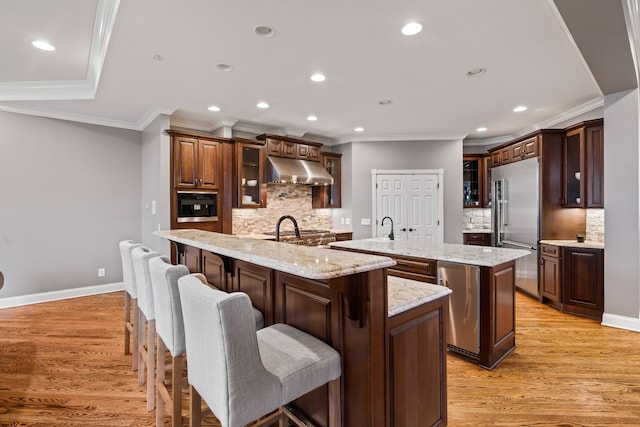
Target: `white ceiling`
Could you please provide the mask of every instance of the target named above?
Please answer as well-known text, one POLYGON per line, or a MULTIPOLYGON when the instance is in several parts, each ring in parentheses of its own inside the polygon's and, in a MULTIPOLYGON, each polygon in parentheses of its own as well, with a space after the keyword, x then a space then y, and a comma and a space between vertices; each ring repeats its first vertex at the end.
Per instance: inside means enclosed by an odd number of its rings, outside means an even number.
POLYGON ((508 137, 551 125, 602 105, 602 92, 555 5, 551 0, 328 0, 315 2, 298 0, 3 0, 0 18, 0 110, 141 130, 160 113, 171 114, 172 125, 211 131, 226 125, 244 131, 256 127, 288 135, 322 138, 337 142, 364 140, 484 139, 508 137), (400 28, 411 19, 424 23, 423 32, 411 37, 401 35, 400 28), (267 24, 275 29, 275 36, 267 39, 254 35, 254 26, 267 24), (57 47, 54 52, 39 51, 31 46, 33 39, 45 39, 57 47), (482 77, 467 77, 467 72, 479 66, 488 70, 482 77), (314 84, 309 77, 319 70, 327 75, 326 81, 314 84), (234 66, 231 72, 216 70, 219 62, 234 66), (272 106, 265 111, 255 107, 261 99, 272 106), (526 104, 528 111, 514 114, 513 107, 526 104), (213 113, 206 108, 215 103, 222 111, 213 113), (319 118, 314 123, 305 119, 312 113, 319 118), (366 128, 362 133, 353 132, 356 125, 366 128), (489 129, 482 134, 475 130, 482 125, 489 129), (387 106, 378 102, 385 99, 394 101, 387 106))

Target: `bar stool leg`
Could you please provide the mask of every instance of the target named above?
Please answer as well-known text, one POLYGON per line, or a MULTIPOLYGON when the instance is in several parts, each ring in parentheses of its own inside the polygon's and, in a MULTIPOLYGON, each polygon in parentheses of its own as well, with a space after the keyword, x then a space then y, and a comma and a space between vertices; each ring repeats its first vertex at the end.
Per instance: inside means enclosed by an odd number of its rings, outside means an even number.
POLYGON ((201 427, 201 397, 192 385, 189 385, 189 403, 190 407, 189 412, 189 427, 201 427))
POLYGON ((124 291, 125 296, 124 313, 124 354, 127 355, 131 354, 130 343, 132 327, 133 325, 131 321, 131 299, 130 294, 126 291, 124 291))
POLYGON ((183 383, 182 378, 182 362, 183 356, 179 355, 172 358, 172 412, 173 414, 172 427, 178 427, 182 426, 182 387, 183 383))
POLYGON ((132 342, 133 346, 132 351, 132 368, 134 372, 138 371, 139 365, 139 356, 140 326, 140 311, 137 304, 137 299, 132 299, 133 309, 133 318, 132 329, 133 337, 132 342))
POLYGON ((149 320, 147 323, 147 360, 146 365, 147 373, 147 377, 146 381, 147 385, 147 411, 152 411, 155 407, 155 330, 155 320, 149 320))
POLYGON ((161 391, 164 386, 165 376, 165 365, 164 361, 165 347, 163 340, 158 336, 157 342, 156 383, 156 397, 157 401, 156 408, 156 427, 161 427, 164 425, 165 401, 162 395, 161 391))

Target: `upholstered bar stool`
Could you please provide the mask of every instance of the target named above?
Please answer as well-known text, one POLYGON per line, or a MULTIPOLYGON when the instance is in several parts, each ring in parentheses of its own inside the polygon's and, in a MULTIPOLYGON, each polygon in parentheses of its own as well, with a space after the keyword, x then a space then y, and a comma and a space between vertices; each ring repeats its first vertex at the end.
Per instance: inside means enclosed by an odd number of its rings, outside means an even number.
POLYGON ((123 284, 125 292, 124 323, 124 349, 125 355, 131 354, 131 349, 130 342, 132 341, 133 352, 132 363, 132 367, 135 372, 138 368, 138 321, 139 311, 137 303, 137 294, 131 256, 131 252, 134 248, 143 246, 130 240, 119 241, 119 246, 123 271, 123 284), (131 312, 133 309, 133 317, 131 312))
POLYGON ((204 285, 196 276, 188 275, 178 280, 184 323, 190 393, 190 426, 200 426, 200 399, 203 398, 223 427, 241 427, 255 420, 259 426, 290 418, 298 425, 305 425, 282 406, 325 384, 329 384, 329 418, 331 427, 341 427, 341 397, 340 386, 341 364, 340 355, 329 345, 289 325, 277 324, 256 331, 251 302, 245 293, 226 293, 204 285))
POLYGON ((183 316, 177 284, 178 279, 189 274, 188 268, 183 265, 172 265, 166 257, 154 257, 149 262, 149 267, 153 292, 157 340, 156 395, 157 399, 156 412, 156 427, 164 427, 165 404, 170 407, 172 416, 172 427, 182 426, 182 375, 183 355, 186 350, 185 346, 183 316), (171 359, 171 393, 165 383, 165 348, 170 351, 171 359))
POLYGON ((139 385, 144 385, 146 380, 147 390, 147 410, 152 411, 155 406, 155 318, 153 295, 149 267, 149 261, 153 258, 161 256, 158 252, 153 251, 145 246, 132 249, 132 261, 138 298, 138 306, 140 310, 138 335, 139 339, 138 348, 139 367, 138 372, 138 381, 139 385), (145 332, 145 323, 146 325, 146 335, 145 332))

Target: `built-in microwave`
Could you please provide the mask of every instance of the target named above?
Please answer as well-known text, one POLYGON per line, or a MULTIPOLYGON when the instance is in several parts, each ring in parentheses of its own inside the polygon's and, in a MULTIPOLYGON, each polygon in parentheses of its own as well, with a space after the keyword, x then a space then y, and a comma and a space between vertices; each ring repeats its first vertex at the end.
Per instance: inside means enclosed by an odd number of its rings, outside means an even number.
POLYGON ((191 222, 209 222, 218 221, 217 207, 218 205, 218 192, 196 191, 177 191, 177 201, 176 206, 178 223, 191 222))

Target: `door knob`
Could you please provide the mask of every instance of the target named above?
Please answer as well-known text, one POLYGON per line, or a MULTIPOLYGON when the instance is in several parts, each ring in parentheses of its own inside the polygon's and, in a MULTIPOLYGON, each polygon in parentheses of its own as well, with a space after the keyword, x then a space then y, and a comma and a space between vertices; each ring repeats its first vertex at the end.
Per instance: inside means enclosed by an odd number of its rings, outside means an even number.
POLYGON ((409 228, 409 230, 410 232, 417 231, 417 229, 409 228))
POLYGON ((406 232, 407 230, 407 228, 402 228, 401 230, 402 232, 406 232))

